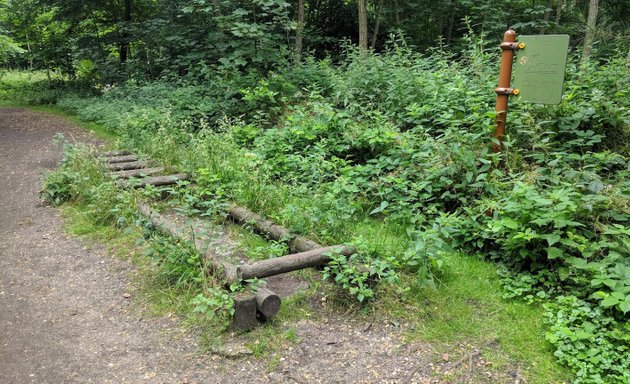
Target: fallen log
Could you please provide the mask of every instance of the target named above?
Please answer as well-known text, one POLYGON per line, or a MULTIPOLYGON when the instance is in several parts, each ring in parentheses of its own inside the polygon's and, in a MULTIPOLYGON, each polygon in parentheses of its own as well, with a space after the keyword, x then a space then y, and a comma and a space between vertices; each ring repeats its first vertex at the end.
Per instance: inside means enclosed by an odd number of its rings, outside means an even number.
POLYGON ((145 168, 111 172, 110 175, 115 178, 126 179, 133 177, 142 177, 154 175, 161 173, 166 169, 162 167, 155 167, 153 168, 145 168))
POLYGON ((102 153, 97 156, 101 157, 105 157, 122 156, 129 155, 133 154, 129 151, 127 150, 117 150, 115 151, 111 151, 102 153))
POLYGON ((140 188, 145 187, 149 185, 157 186, 161 186, 175 184, 179 181, 183 181, 188 179, 190 177, 186 174, 176 174, 172 175, 148 177, 135 181, 120 180, 115 183, 119 187, 129 187, 140 188))
POLYGON ((228 215, 233 219, 242 225, 253 224, 256 231, 276 241, 287 241, 289 248, 292 252, 304 252, 321 248, 321 245, 304 237, 294 235, 287 229, 268 220, 244 207, 231 206, 228 210, 228 215))
POLYGON ((251 264, 240 265, 242 279, 262 278, 276 275, 310 267, 325 265, 331 260, 330 255, 334 253, 349 256, 356 252, 355 248, 342 245, 325 247, 308 251, 255 262, 251 264))
POLYGON ((111 171, 116 171, 136 169, 145 168, 149 166, 151 164, 147 161, 134 161, 132 162, 122 163, 106 164, 106 168, 110 170, 111 171))
POLYGON ((134 155, 124 155, 122 156, 111 156, 106 158, 105 160, 106 162, 111 164, 116 163, 120 163, 136 161, 139 159, 134 155))

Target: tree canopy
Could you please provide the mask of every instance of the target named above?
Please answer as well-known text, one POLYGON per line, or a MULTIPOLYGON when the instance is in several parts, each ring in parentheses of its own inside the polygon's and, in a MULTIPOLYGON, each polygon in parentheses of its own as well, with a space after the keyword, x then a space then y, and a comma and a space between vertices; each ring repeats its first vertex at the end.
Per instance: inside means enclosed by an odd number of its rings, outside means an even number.
POLYGON ((438 47, 458 53, 466 42, 461 38, 472 31, 496 42, 507 27, 514 27, 520 34, 565 33, 570 35, 572 46, 581 48, 585 43, 591 47, 595 58, 604 57, 612 50, 628 50, 630 0, 599 2, 595 27, 587 25, 590 2, 586 0, 450 0, 446 1, 378 0, 343 1, 339 0, 298 0, 290 2, 283 0, 109 0, 96 2, 84 0, 1 0, 0 5, 0 57, 4 65, 17 68, 51 69, 74 75, 97 75, 104 81, 122 81, 131 77, 153 79, 168 75, 181 75, 210 68, 269 70, 276 63, 289 60, 305 51, 320 58, 330 56, 335 60, 349 43, 379 51, 385 49, 387 40, 398 40, 421 52, 438 47))

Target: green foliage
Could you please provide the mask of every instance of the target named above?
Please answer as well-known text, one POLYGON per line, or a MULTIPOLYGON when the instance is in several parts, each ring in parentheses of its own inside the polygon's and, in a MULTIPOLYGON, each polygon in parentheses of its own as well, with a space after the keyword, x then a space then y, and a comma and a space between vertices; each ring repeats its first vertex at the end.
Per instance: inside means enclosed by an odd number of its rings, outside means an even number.
POLYGON ((616 319, 603 313, 602 309, 594 307, 590 303, 580 300, 573 296, 559 296, 556 300, 545 305, 546 310, 545 321, 549 324, 550 328, 546 335, 546 339, 556 347, 555 355, 559 360, 573 369, 576 374, 575 383, 627 383, 630 379, 630 324, 616 319))
MULTIPOLYGON (((203 85, 131 82, 104 89, 99 98, 64 97, 58 104, 90 121, 97 121, 120 133, 123 143, 164 163, 195 175, 196 187, 172 193, 192 213, 213 216, 222 213, 227 202, 241 203, 294 230, 326 244, 353 243, 360 246, 358 254, 347 258, 335 254, 324 274, 361 302, 375 301, 379 280, 394 281, 402 276, 411 285, 400 289, 409 293, 426 286, 440 290, 450 268, 443 262, 452 250, 466 250, 505 265, 501 274, 506 298, 547 303, 551 329, 581 326, 581 319, 563 320, 553 316, 573 305, 557 297, 570 297, 591 308, 594 338, 568 342, 561 338, 550 339, 563 362, 584 375, 583 382, 617 379, 618 372, 604 367, 598 372, 592 356, 579 351, 597 349, 596 338, 608 334, 608 321, 626 325, 629 308, 630 235, 627 224, 630 219, 630 162, 627 155, 630 102, 627 69, 621 57, 580 71, 572 58, 567 75, 565 99, 559 106, 538 106, 513 101, 510 112, 510 129, 503 155, 490 152, 493 94, 481 90, 494 88, 495 67, 481 39, 468 34, 466 49, 456 58, 440 50, 429 56, 418 55, 396 41, 385 54, 361 54, 348 47, 347 58, 336 65, 312 59, 277 68, 265 75, 253 71, 235 74, 207 68, 203 85)), ((195 304, 206 314, 228 307, 229 300, 209 290, 195 304)), ((254 247, 251 254, 258 259, 286 252, 281 243, 254 247)), ((624 351, 605 346, 610 362, 623 358, 624 351)), ((192 266, 198 261, 181 258, 174 263, 192 266)), ((64 195, 63 180, 51 183, 64 195)))
POLYGON ((347 291, 351 296, 356 298, 360 303, 368 300, 374 296, 373 284, 383 279, 387 283, 392 284, 398 281, 398 277, 387 262, 377 259, 361 257, 360 254, 354 254, 348 257, 331 251, 328 255, 331 260, 325 268, 322 277, 325 280, 330 279, 347 291))

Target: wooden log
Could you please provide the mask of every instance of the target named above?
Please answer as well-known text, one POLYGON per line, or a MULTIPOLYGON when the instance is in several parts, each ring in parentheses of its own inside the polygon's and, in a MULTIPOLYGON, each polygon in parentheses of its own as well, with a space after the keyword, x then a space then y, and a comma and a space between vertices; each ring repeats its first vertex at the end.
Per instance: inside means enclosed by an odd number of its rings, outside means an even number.
POLYGON ((234 314, 232 318, 231 326, 237 330, 246 331, 252 330, 259 325, 256 314, 257 312, 257 303, 256 296, 250 292, 241 292, 236 294, 234 301, 234 314))
POLYGON ((281 300, 279 296, 272 291, 264 287, 259 287, 256 292, 255 295, 257 303, 257 309, 265 318, 269 318, 275 315, 279 311, 281 304, 281 300))
POLYGON ((254 263, 241 266, 241 279, 263 278, 292 271, 326 264, 331 260, 329 254, 336 253, 346 256, 350 256, 356 252, 355 248, 341 245, 331 246, 294 254, 279 257, 255 262, 254 263))
POLYGON ((106 157, 105 161, 110 164, 116 163, 120 163, 136 161, 139 159, 134 155, 125 155, 123 156, 116 156, 106 157))
POLYGON ((145 187, 149 185, 158 186, 170 185, 175 184, 179 181, 187 180, 190 177, 186 174, 173 174, 175 175, 158 176, 150 177, 146 177, 137 181, 120 180, 115 183, 119 187, 129 187, 140 188, 145 187))
POLYGON ((228 210, 228 215, 233 219, 242 225, 253 224, 256 231, 276 241, 287 241, 289 248, 292 252, 304 252, 316 249, 322 248, 321 245, 306 238, 301 236, 296 236, 287 229, 270 221, 244 207, 231 206, 228 210))
POLYGON ((133 154, 129 151, 127 150, 117 150, 115 151, 111 151, 102 153, 97 156, 101 157, 105 157, 122 156, 129 155, 133 154))
POLYGON ((110 175, 115 178, 126 179, 133 177, 142 177, 154 175, 161 173, 166 169, 162 167, 155 167, 153 168, 148 168, 134 169, 125 171, 121 171, 111 172, 110 175))
POLYGON ((128 170, 135 169, 146 168, 151 164, 147 161, 132 161, 134 162, 121 163, 107 164, 105 167, 111 171, 115 171, 128 170))

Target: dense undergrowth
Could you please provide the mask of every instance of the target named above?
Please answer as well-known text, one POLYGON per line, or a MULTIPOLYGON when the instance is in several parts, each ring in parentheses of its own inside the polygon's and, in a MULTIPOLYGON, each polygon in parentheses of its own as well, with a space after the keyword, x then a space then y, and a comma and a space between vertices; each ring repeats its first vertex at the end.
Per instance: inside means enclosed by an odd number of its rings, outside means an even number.
MULTIPOLYGON (((583 68, 569 62, 563 102, 557 106, 531 105, 512 99, 505 151, 499 155, 490 150, 496 57, 471 38, 466 52, 456 58, 438 50, 425 57, 394 43, 386 54, 361 54, 350 49, 342 63, 310 60, 279 67, 264 75, 254 73, 191 72, 185 80, 99 86, 99 96, 89 97, 84 88, 78 95, 56 86, 42 89, 42 83, 19 84, 19 93, 5 82, 2 93, 29 102, 52 102, 84 119, 105 125, 120 135, 121 143, 194 175, 198 186, 180 197, 190 212, 214 216, 230 201, 244 204, 293 229, 325 243, 354 242, 359 248, 361 261, 371 266, 373 275, 395 282, 398 276, 416 276, 416 284, 438 286, 445 254, 459 249, 498 262, 505 289, 505 297, 544 302, 548 341, 554 345, 557 358, 576 373, 575 383, 626 383, 630 381, 630 327, 627 321, 630 311, 630 182, 630 75, 621 57, 583 68)), ((373 297, 376 289, 366 283, 373 280, 339 261, 329 272, 363 301, 373 297)))

